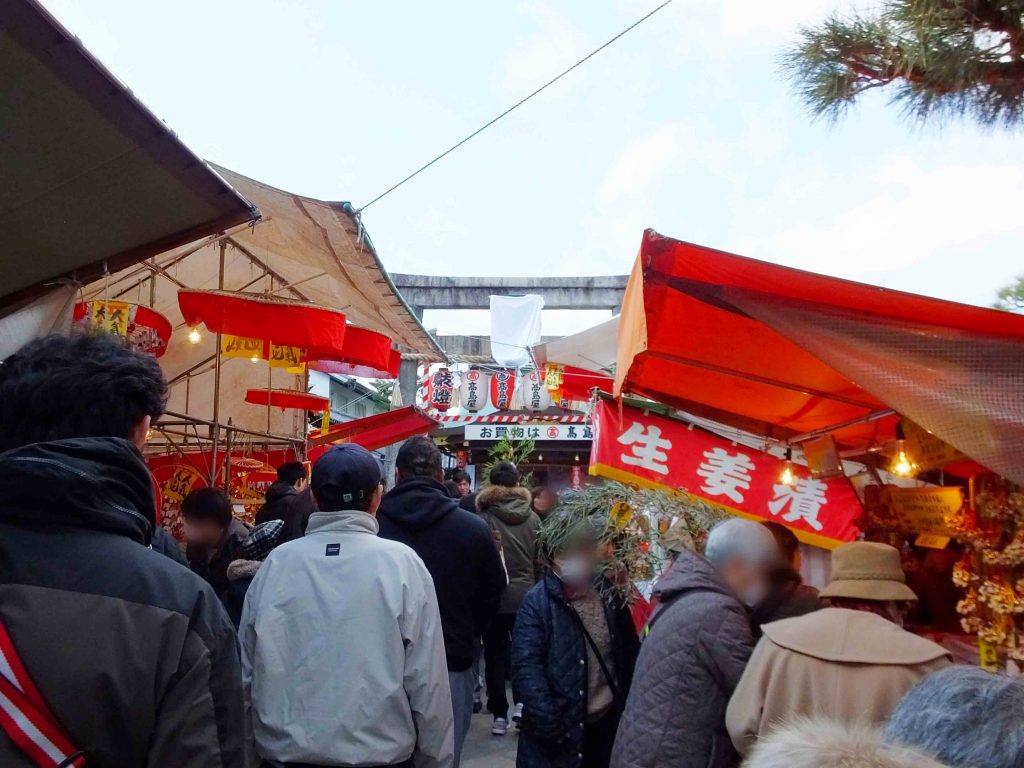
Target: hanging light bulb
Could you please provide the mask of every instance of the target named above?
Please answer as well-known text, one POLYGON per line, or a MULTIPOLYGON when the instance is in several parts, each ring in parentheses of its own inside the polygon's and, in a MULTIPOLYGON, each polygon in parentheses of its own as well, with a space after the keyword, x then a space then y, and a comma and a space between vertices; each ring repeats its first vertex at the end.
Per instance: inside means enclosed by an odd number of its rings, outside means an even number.
POLYGON ((578 463, 580 460, 579 454, 576 454, 574 458, 574 461, 578 463))
POLYGON ((542 462, 543 460, 543 456, 542 454, 538 454, 538 462, 542 462))
POLYGON ((260 360, 259 356, 255 355, 253 355, 250 359, 251 362, 255 364, 259 362, 260 360))
POLYGON ((792 461, 792 448, 787 446, 785 454, 785 458, 782 470, 779 477, 779 483, 790 486, 794 485, 796 479, 793 472, 792 461))
POLYGON ((198 328, 193 327, 190 331, 188 335, 188 339, 190 343, 195 344, 199 344, 202 338, 198 328))
POLYGON ((896 454, 889 471, 894 475, 900 477, 912 477, 916 471, 916 465, 909 458, 905 450, 905 437, 902 422, 899 422, 896 428, 896 454))

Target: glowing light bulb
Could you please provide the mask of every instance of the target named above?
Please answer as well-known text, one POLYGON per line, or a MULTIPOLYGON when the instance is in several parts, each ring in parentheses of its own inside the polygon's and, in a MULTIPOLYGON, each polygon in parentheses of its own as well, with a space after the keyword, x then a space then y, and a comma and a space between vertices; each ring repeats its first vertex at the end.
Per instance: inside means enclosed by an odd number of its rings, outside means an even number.
POLYGON ((575 463, 580 461, 580 458, 578 454, 576 454, 574 458, 575 463))
POLYGON ((894 475, 901 477, 910 477, 915 474, 916 466, 909 458, 906 453, 904 447, 904 441, 901 439, 897 441, 897 451, 896 456, 890 468, 890 472, 894 475))
POLYGON ((789 462, 786 462, 780 475, 779 478, 780 483, 786 485, 793 485, 795 480, 793 472, 789 462))
POLYGON ((259 363, 260 359, 257 355, 253 355, 250 359, 251 362, 255 364, 255 363, 259 363))
POLYGON ((543 456, 542 454, 538 454, 538 462, 542 462, 543 460, 543 456))
POLYGON ((796 479, 793 472, 792 461, 792 449, 787 447, 782 471, 779 476, 779 483, 790 486, 794 485, 796 479))
POLYGON ((188 340, 193 344, 197 344, 201 342, 202 337, 200 333, 197 328, 192 328, 188 335, 188 340))

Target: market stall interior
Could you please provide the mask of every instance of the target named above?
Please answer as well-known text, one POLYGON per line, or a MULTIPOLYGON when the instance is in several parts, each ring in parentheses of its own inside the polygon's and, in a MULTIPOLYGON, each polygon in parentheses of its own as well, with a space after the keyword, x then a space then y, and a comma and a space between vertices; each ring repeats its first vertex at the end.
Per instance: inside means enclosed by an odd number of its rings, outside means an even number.
POLYGON ((671 427, 606 406, 597 423, 592 471, 627 474, 641 484, 664 485, 701 496, 746 516, 780 520, 806 541, 817 539, 839 520, 826 483, 855 471, 865 510, 853 526, 831 532, 836 542, 862 535, 902 546, 911 572, 921 576, 931 570, 945 595, 932 606, 932 617, 959 613, 960 628, 975 635, 984 664, 1019 672, 1024 656, 1024 495, 1019 486, 1024 477, 1024 318, 1009 313, 962 305, 799 271, 674 240, 647 230, 629 282, 621 316, 614 394, 639 396, 668 407, 666 415, 691 426, 668 434, 671 427), (727 437, 729 443, 691 449, 693 424, 727 437), (772 455, 777 466, 769 467, 754 453, 772 455), (743 449, 760 440, 760 451, 743 449))

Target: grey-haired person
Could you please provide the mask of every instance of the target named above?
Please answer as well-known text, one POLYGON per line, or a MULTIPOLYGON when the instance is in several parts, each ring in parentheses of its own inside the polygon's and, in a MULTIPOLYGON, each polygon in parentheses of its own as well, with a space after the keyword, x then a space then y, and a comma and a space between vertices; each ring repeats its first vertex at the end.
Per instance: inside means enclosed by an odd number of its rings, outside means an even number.
POLYGON ((1020 768, 1024 761, 1024 679, 990 672, 974 666, 960 665, 942 669, 925 678, 906 694, 890 717, 885 730, 885 739, 895 744, 916 748, 933 755, 951 768, 1020 768))

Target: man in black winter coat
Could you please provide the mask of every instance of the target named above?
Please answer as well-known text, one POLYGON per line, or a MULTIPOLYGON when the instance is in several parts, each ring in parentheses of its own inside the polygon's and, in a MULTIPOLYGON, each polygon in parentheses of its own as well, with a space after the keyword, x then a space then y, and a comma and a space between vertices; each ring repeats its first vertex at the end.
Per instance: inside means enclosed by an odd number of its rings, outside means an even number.
POLYGON ((384 496, 377 514, 380 536, 406 544, 420 556, 432 577, 440 609, 455 718, 455 764, 457 768, 472 714, 475 676, 472 670, 476 641, 499 608, 506 577, 494 540, 486 523, 477 516, 460 508, 458 500, 449 497, 442 483, 443 474, 440 451, 428 437, 417 437, 405 442, 396 457, 397 485, 384 496))
MULTIPOLYGON (((150 547, 157 517, 152 482, 141 452, 150 425, 163 411, 166 388, 159 365, 151 356, 131 351, 116 336, 54 335, 29 343, 0 366, 0 619, 29 677, 74 750, 83 750, 90 766, 189 766, 193 768, 243 768, 250 765, 237 638, 226 614, 208 583, 150 547)), ((0 728, 0 767, 32 768, 38 765, 0 728)))
POLYGON ((310 516, 314 510, 314 505, 308 484, 308 472, 302 462, 287 462, 277 468, 277 479, 265 493, 265 503, 257 513, 255 520, 256 525, 275 520, 281 520, 285 523, 277 543, 284 543, 303 536, 310 516))

